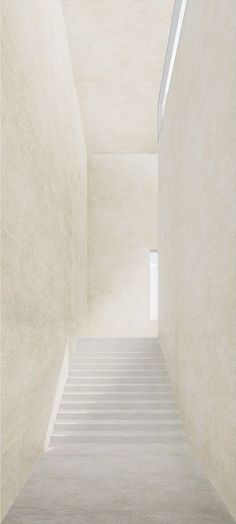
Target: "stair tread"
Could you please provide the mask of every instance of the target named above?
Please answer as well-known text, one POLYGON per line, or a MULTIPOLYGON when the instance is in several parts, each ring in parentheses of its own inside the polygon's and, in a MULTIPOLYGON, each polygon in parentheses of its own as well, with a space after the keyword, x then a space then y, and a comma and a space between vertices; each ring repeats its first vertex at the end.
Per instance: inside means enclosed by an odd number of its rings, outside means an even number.
MULTIPOLYGON (((123 436, 133 436, 135 435, 135 431, 129 430, 127 429, 126 431, 117 429, 116 431, 112 430, 108 435, 107 431, 92 431, 92 436, 118 436, 116 435, 123 436)), ((82 430, 78 431, 61 431, 53 432, 52 436, 61 437, 72 437, 87 436, 91 436, 91 431, 87 430, 82 430)), ((183 434, 183 430, 179 429, 180 430, 176 430, 172 431, 171 429, 166 429, 163 431, 161 431, 161 434, 170 434, 172 435, 173 433, 178 434, 183 434)), ((137 436, 144 436, 153 435, 153 431, 143 430, 137 432, 137 436)), ((159 431, 158 430, 154 430, 158 435, 159 431)))

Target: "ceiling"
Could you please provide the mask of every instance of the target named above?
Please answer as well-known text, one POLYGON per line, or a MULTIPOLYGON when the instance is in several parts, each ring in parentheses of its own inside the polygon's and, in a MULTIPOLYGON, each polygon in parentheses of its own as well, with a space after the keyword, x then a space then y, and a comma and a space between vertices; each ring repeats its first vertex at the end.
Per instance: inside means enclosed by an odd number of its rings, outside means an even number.
POLYGON ((88 153, 155 153, 157 149, 157 102, 173 8, 175 0, 63 0, 64 15, 76 85, 78 93, 88 153))

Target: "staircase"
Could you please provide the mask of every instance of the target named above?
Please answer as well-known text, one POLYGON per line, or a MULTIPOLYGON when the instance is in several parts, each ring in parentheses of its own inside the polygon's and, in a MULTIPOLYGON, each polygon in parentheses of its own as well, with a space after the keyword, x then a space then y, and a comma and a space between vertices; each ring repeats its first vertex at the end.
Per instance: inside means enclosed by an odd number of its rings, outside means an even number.
POLYGON ((77 349, 72 358, 68 378, 56 421, 48 452, 41 457, 25 487, 5 519, 3 524, 37 524, 41 523, 62 524, 208 524, 233 524, 234 522, 194 458, 182 432, 161 352, 156 339, 79 339, 77 349))
POLYGON ((184 436, 178 416, 162 353, 156 339, 134 339, 108 338, 104 339, 82 338, 78 341, 78 347, 72 357, 67 381, 51 439, 50 445, 55 448, 60 445, 100 443, 165 443, 184 440, 184 436))

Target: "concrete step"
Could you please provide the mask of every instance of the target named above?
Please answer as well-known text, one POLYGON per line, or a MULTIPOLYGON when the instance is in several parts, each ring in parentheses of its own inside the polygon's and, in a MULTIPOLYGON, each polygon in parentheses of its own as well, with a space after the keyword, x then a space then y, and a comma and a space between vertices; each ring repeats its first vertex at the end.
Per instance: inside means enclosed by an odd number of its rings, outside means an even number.
POLYGON ((105 373, 110 373, 112 376, 119 372, 119 374, 126 373, 126 375, 132 376, 137 373, 145 375, 151 373, 152 375, 156 374, 156 376, 161 376, 165 375, 167 378, 167 372, 165 366, 156 366, 155 364, 148 366, 142 366, 137 364, 134 368, 134 366, 118 364, 84 364, 80 362, 76 363, 72 362, 70 366, 70 373, 73 371, 77 371, 81 374, 85 375, 89 375, 92 373, 100 374, 105 373))
POLYGON ((154 363, 156 366, 161 364, 165 365, 164 361, 161 357, 153 358, 133 358, 135 359, 127 358, 121 358, 117 357, 111 358, 110 356, 106 358, 82 358, 78 355, 71 358, 71 364, 77 363, 85 365, 119 365, 140 366, 152 366, 154 363))
POLYGON ((95 361, 91 359, 91 361, 86 360, 83 361, 78 358, 71 361, 71 365, 78 363, 82 368, 91 367, 96 367, 100 368, 102 367, 110 369, 111 368, 121 368, 134 369, 132 368, 139 369, 160 368, 164 368, 166 367, 164 362, 158 362, 155 360, 148 360, 144 362, 137 360, 133 362, 129 362, 124 360, 111 361, 98 359, 95 361))
POLYGON ((94 353, 88 352, 76 352, 71 355, 71 358, 82 359, 89 360, 90 361, 94 359, 97 360, 105 360, 109 359, 114 360, 118 359, 119 360, 130 360, 132 364, 136 360, 143 360, 141 361, 150 360, 160 360, 166 362, 161 352, 142 353, 144 352, 119 352, 121 351, 114 352, 108 351, 106 352, 99 352, 94 353))
POLYGON ((164 376, 168 377, 167 372, 165 366, 161 366, 155 367, 157 366, 142 367, 114 366, 108 367, 110 366, 83 366, 80 364, 74 364, 70 366, 69 376, 75 372, 83 376, 88 376, 92 375, 99 376, 113 375, 120 376, 136 376, 136 375, 140 376, 144 375, 145 376, 149 375, 152 376, 164 376))
POLYGON ((82 376, 76 377, 77 376, 72 377, 68 377, 66 384, 69 385, 93 386, 98 385, 102 387, 103 385, 106 386, 131 386, 135 387, 136 385, 141 386, 152 386, 160 384, 170 385, 168 377, 152 377, 146 376, 136 377, 132 377, 132 379, 128 377, 119 377, 108 375, 110 376, 101 377, 97 376, 91 377, 86 377, 82 376))
POLYGON ((59 408, 59 411, 68 411, 95 410, 131 410, 139 410, 143 411, 150 410, 155 410, 157 409, 165 411, 170 409, 175 408, 175 401, 166 400, 150 401, 119 401, 115 402, 111 400, 110 401, 102 399, 95 401, 76 401, 72 402, 67 400, 68 401, 62 401, 59 408))
POLYGON ((172 392, 170 384, 148 384, 144 385, 136 384, 130 385, 120 384, 72 384, 67 382, 64 391, 66 393, 72 392, 73 393, 77 392, 80 393, 102 393, 111 392, 118 393, 122 392, 123 393, 128 392, 143 393, 151 393, 155 394, 157 392, 161 391, 172 392))
POLYGON ((54 424, 54 429, 53 434, 70 434, 93 431, 102 432, 106 433, 109 432, 139 432, 148 433, 153 432, 160 433, 172 431, 177 431, 177 432, 182 430, 181 424, 174 421, 172 422, 161 421, 155 422, 148 422, 144 423, 140 422, 131 422, 128 420, 125 422, 109 421, 101 423, 96 421, 94 422, 84 422, 86 421, 79 422, 58 422, 54 424))
POLYGON ((131 370, 140 370, 141 372, 153 370, 163 369, 167 371, 166 366, 164 362, 152 361, 144 363, 137 361, 133 363, 122 361, 112 361, 108 360, 104 361, 84 361, 77 359, 79 360, 72 360, 70 364, 70 369, 77 368, 86 372, 86 370, 95 370, 93 369, 102 370, 126 370, 124 369, 131 370))
POLYGON ((103 347, 105 351, 108 348, 118 348, 122 350, 131 350, 134 348, 136 348, 144 351, 148 349, 158 350, 161 351, 160 345, 154 342, 148 343, 144 343, 140 341, 138 342, 125 342, 121 343, 116 341, 98 341, 95 343, 81 343, 76 345, 75 350, 83 350, 90 349, 95 351, 98 349, 102 349, 103 347))
POLYGON ((136 353, 145 356, 149 354, 155 355, 157 354, 163 356, 163 353, 159 347, 155 346, 149 346, 143 347, 139 345, 133 346, 132 345, 122 346, 108 345, 110 346, 103 345, 94 347, 90 346, 85 346, 78 348, 76 348, 73 354, 81 354, 81 353, 89 355, 96 354, 94 355, 103 353, 104 355, 111 354, 123 355, 127 354, 131 355, 136 353))
POLYGON ((173 396, 172 392, 158 392, 153 393, 138 393, 134 392, 130 393, 123 392, 115 393, 104 392, 98 393, 93 393, 87 394, 82 392, 74 393, 70 393, 64 392, 62 399, 64 401, 102 401, 106 400, 111 401, 127 401, 132 400, 149 401, 153 401, 162 399, 167 400, 172 400, 173 396))
POLYGON ((93 346, 90 345, 77 347, 73 353, 73 354, 80 353, 108 353, 141 353, 144 355, 148 353, 152 353, 162 355, 162 352, 159 346, 151 345, 144 346, 140 345, 124 344, 120 346, 113 344, 108 345, 104 344, 93 346))
POLYGON ((163 353, 158 349, 148 349, 144 350, 137 348, 132 350, 126 349, 104 349, 106 350, 100 349, 101 350, 83 349, 77 350, 73 352, 72 356, 81 356, 89 358, 105 358, 109 357, 111 358, 115 357, 126 358, 139 358, 137 357, 145 358, 149 358, 162 357, 164 360, 163 353))
POLYGON ((143 444, 150 443, 157 444, 161 443, 164 444, 168 444, 174 442, 185 442, 185 438, 183 433, 162 434, 158 435, 153 434, 144 434, 146 435, 138 434, 139 435, 132 434, 122 435, 112 434, 108 434, 110 435, 99 433, 98 435, 89 433, 88 435, 69 435, 65 436, 59 435, 52 435, 50 443, 51 446, 60 446, 64 444, 68 445, 71 444, 119 444, 123 443, 130 444, 143 444))
POLYGON ((138 345, 144 346, 151 345, 155 345, 159 346, 157 337, 144 338, 140 338, 124 337, 123 338, 119 337, 80 337, 77 342, 76 347, 87 346, 89 345, 93 347, 97 347, 99 345, 109 345, 113 344, 122 346, 125 345, 133 345, 131 346, 138 345))
POLYGON ((145 354, 147 352, 153 352, 157 353, 157 352, 162 354, 162 351, 159 345, 151 344, 122 344, 121 345, 108 343, 110 344, 100 344, 92 345, 90 344, 77 346, 74 351, 74 353, 79 352, 92 352, 96 353, 97 352, 108 352, 112 351, 116 352, 118 351, 123 353, 128 352, 140 352, 145 354))
POLYGON ((149 420, 153 421, 160 420, 174 420, 179 421, 179 419, 177 411, 173 410, 164 411, 158 410, 140 411, 136 410, 92 410, 86 411, 80 410, 82 411, 62 411, 58 412, 57 417, 57 421, 66 421, 75 422, 79 420, 90 420, 94 421, 97 420, 101 421, 114 420, 138 420, 142 422, 144 420, 149 420))

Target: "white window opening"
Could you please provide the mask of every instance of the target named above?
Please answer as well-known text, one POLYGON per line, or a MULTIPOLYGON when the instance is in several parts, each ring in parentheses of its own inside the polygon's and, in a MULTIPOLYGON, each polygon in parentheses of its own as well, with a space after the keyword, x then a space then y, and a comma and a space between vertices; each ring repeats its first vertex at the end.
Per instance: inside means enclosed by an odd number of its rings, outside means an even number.
POLYGON ((152 250, 151 249, 149 258, 150 274, 150 307, 149 305, 150 313, 150 320, 157 320, 158 318, 158 253, 156 250, 152 250))

